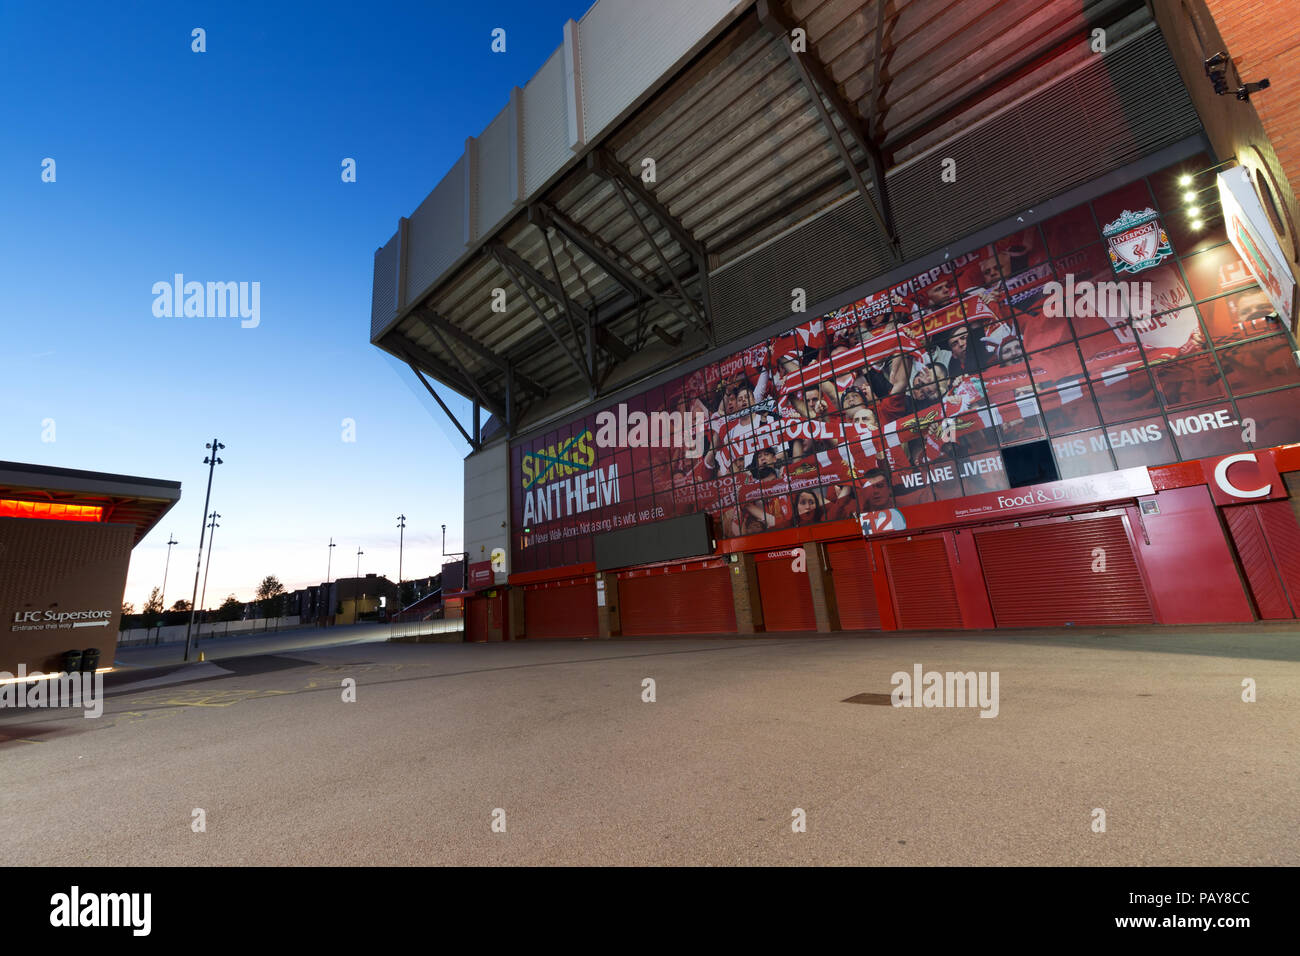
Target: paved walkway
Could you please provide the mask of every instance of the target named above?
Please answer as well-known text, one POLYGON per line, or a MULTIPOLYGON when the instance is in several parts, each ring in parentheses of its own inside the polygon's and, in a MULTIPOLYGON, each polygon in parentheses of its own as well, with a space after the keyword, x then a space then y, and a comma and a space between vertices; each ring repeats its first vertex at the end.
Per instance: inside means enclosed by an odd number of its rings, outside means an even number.
POLYGON ((7 772, 0 793, 0 859, 11 864, 953 864, 1300 865, 1300 635, 1292 628, 1223 628, 1159 632, 1085 631, 681 639, 453 644, 360 644, 268 651, 186 671, 194 681, 142 686, 110 695, 104 716, 94 721, 63 710, 0 713, 0 750, 7 772), (889 697, 893 673, 922 671, 999 673, 998 715, 985 720, 976 708, 898 708, 845 701, 889 697), (206 811, 206 833, 190 829, 195 807, 206 811), (791 832, 795 810, 806 813, 807 832, 791 832), (506 833, 491 830, 497 810, 506 812, 506 833), (1246 679, 1255 682, 1256 702, 1241 700, 1246 679), (347 680, 356 681, 356 702, 343 702, 347 680), (1105 810, 1106 832, 1093 832, 1097 810, 1105 810), (646 679, 654 680, 655 702, 643 701, 646 679))

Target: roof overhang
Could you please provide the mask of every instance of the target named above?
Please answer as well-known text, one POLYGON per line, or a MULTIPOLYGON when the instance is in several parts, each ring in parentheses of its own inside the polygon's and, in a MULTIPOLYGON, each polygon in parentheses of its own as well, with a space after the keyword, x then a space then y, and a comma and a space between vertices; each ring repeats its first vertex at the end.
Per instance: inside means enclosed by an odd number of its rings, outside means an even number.
POLYGON ((104 508, 102 522, 133 525, 136 529, 133 543, 138 544, 181 497, 181 486, 179 482, 10 462, 0 461, 0 498, 99 506, 104 508))
POLYGON ((1155 30, 1144 0, 750 0, 665 0, 651 5, 599 0, 579 23, 565 25, 565 44, 511 101, 376 257, 371 342, 408 364, 425 385, 433 378, 495 415, 510 435, 640 381, 787 314, 792 296, 783 274, 752 308, 742 292, 771 269, 772 256, 789 266, 782 240, 800 229, 820 230, 818 247, 851 231, 840 249, 806 248, 809 304, 893 269, 962 235, 1096 173, 1087 163, 994 193, 965 166, 971 212, 944 218, 918 175, 919 163, 948 154, 973 162, 962 135, 1001 121, 1024 100, 1082 70, 1106 71, 1090 44, 1098 27, 1114 52, 1155 30), (817 257, 851 259, 838 273, 821 274, 817 257))

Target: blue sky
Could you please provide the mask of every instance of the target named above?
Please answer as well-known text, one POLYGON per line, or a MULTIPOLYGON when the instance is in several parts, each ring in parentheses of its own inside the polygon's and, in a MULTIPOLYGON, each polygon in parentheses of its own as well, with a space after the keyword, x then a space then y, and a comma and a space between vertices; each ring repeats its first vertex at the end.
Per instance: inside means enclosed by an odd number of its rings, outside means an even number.
POLYGON ((134 552, 125 599, 139 605, 162 578, 167 536, 175 534, 166 603, 190 596, 206 478, 204 443, 218 435, 226 447, 215 477, 212 508, 221 513, 207 591, 210 607, 230 592, 248 599, 262 576, 275 573, 290 589, 325 579, 328 538, 335 539, 334 575, 355 573, 359 547, 362 571, 397 575, 397 513, 407 514, 405 576, 435 574, 442 562, 439 525, 447 524, 448 551, 461 545, 463 443, 407 371, 368 343, 373 255, 462 153, 466 136, 477 135, 562 42, 562 24, 585 13, 591 0, 512 0, 508 2, 341 4, 34 3, 9 0, 0 7, 0 183, 0 324, 5 362, 0 380, 0 459, 180 480, 183 499, 134 552), (180 272, 189 280, 260 282, 260 325, 243 329, 238 318, 156 318, 152 286, 180 272), (357 183, 340 181, 343 158, 356 158, 357 183), (190 51, 194 27, 206 29, 207 53, 190 51), (491 52, 491 31, 506 29, 506 53, 491 52), (42 161, 55 159, 56 182, 41 182, 42 161), (356 442, 343 442, 343 419, 356 422, 356 442))

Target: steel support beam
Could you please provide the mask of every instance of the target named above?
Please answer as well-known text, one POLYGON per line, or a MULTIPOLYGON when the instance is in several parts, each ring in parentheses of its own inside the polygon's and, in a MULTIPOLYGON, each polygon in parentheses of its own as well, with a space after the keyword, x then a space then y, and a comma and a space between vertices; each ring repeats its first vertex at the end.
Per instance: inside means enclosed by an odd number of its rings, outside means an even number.
MULTIPOLYGON (((510 365, 509 361, 482 344, 449 321, 428 307, 419 307, 411 313, 433 331, 440 331, 504 373, 510 365)), ((550 390, 516 370, 515 375, 517 383, 541 398, 547 397, 550 390)))
POLYGON ((489 401, 485 391, 479 383, 452 349, 437 327, 433 327, 431 331, 454 364, 454 368, 459 371, 463 380, 470 388, 476 397, 476 403, 489 401))
POLYGON ((480 446, 469 434, 437 393, 412 362, 407 362, 408 366, 417 379, 426 389, 461 434, 468 444, 476 451, 480 450, 480 446))
MULTIPOLYGON (((425 350, 406 340, 390 337, 380 344, 394 353, 403 361, 421 368, 468 399, 473 400, 475 395, 467 393, 461 383, 462 375, 459 371, 425 350)), ((506 417, 505 408, 500 402, 488 395, 483 407, 504 421, 506 417)))
POLYGON ((701 267, 701 272, 707 271, 707 252, 703 244, 693 236, 690 232, 645 185, 639 177, 635 176, 617 160, 615 156, 605 148, 593 151, 587 158, 588 170, 608 181, 622 183, 663 225, 680 245, 689 252, 701 267))
POLYGON ((639 294, 653 299, 677 314, 688 324, 694 324, 695 320, 690 312, 613 259, 611 255, 602 249, 594 236, 552 207, 544 204, 539 204, 529 208, 530 221, 552 224, 579 248, 612 278, 630 292, 639 294))
MULTIPOLYGON (((611 184, 618 195, 630 217, 635 221, 643 237, 656 255, 663 269, 668 275, 674 288, 690 309, 692 314, 694 323, 702 331, 712 346, 714 343, 711 325, 701 306, 686 294, 685 290, 662 250, 636 209, 632 200, 620 182, 615 181, 611 184)), ((705 286, 707 286, 704 271, 699 269, 697 259, 697 269, 705 286)))
POLYGON ((901 250, 894 226, 886 189, 883 159, 878 145, 863 127, 860 119, 840 95, 836 86, 817 57, 810 52, 799 54, 792 49, 791 36, 795 25, 788 17, 779 0, 758 0, 757 10, 760 20, 783 46, 789 59, 807 90, 829 136, 858 191, 890 245, 896 259, 901 260, 901 250), (873 198, 836 126, 827 106, 827 102, 844 125, 849 134, 866 155, 880 204, 873 198))
POLYGON ((603 310, 589 310, 579 302, 567 296, 557 284, 539 272, 514 251, 501 244, 494 244, 487 252, 499 261, 502 257, 514 268, 552 301, 573 310, 576 321, 587 327, 596 326, 596 343, 621 360, 631 356, 635 352, 623 340, 603 327, 606 322, 621 316, 622 312, 602 315, 603 310))
POLYGON ((703 298, 703 314, 708 327, 707 338, 714 344, 713 332, 714 328, 712 298, 709 284, 708 249, 671 212, 645 184, 625 166, 618 162, 617 158, 609 149, 601 148, 589 154, 587 162, 589 170, 615 184, 620 183, 654 215, 669 232, 683 249, 687 250, 695 261, 703 298))
POLYGON ((520 292, 557 345, 564 351, 574 366, 592 389, 596 386, 593 378, 586 367, 556 330, 519 275, 497 248, 493 247, 491 253, 501 267, 508 275, 515 286, 520 292))

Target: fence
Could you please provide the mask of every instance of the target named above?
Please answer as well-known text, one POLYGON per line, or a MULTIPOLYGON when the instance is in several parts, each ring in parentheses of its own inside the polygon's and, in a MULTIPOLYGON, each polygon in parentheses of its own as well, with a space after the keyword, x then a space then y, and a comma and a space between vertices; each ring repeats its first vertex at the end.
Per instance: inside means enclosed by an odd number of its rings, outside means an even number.
MULTIPOLYGON (((223 622, 196 623, 194 629, 198 639, 210 639, 233 635, 273 632, 302 626, 299 617, 295 616, 223 622)), ((154 628, 136 628, 119 631, 118 647, 176 643, 185 641, 186 624, 180 624, 154 628)))
POLYGON ((464 619, 456 619, 415 621, 409 622, 395 622, 391 624, 390 638, 412 637, 447 633, 460 632, 464 630, 464 619))

